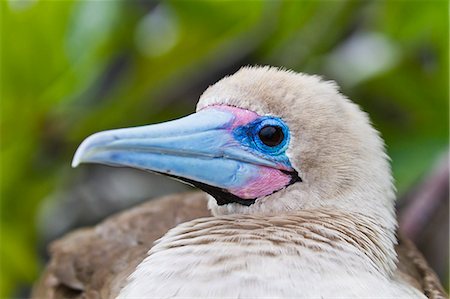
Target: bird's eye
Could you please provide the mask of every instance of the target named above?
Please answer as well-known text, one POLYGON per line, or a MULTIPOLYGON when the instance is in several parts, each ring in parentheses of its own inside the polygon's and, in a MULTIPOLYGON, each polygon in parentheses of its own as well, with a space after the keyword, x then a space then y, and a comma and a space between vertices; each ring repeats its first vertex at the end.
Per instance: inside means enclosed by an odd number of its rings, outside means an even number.
POLYGON ((288 126, 279 118, 271 116, 263 116, 243 126, 237 127, 234 131, 234 135, 237 140, 251 149, 256 150, 259 154, 268 155, 275 157, 283 154, 287 149, 290 138, 290 134, 288 126))
POLYGON ((261 128, 258 133, 259 139, 266 145, 270 147, 274 147, 280 144, 284 139, 284 134, 282 128, 278 126, 270 125, 268 125, 261 128))

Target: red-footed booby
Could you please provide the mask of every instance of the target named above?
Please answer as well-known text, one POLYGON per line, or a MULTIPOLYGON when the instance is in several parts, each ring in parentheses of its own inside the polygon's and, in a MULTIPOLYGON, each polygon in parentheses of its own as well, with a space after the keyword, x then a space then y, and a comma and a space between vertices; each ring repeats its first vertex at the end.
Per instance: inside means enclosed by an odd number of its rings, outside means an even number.
POLYGON ((171 176, 195 186, 208 193, 208 207, 214 216, 208 218, 202 195, 196 193, 154 201, 106 221, 94 230, 78 232, 54 244, 52 250, 53 258, 34 294, 35 297, 57 298, 96 298, 245 297, 347 298, 446 298, 438 279, 415 248, 406 240, 398 247, 395 232, 397 225, 394 208, 395 194, 390 167, 382 139, 370 123, 367 115, 340 93, 334 83, 323 81, 318 77, 267 67, 246 67, 208 88, 200 98, 196 113, 180 119, 161 124, 96 133, 84 141, 75 154, 73 167, 83 163, 97 163, 138 168, 171 176))

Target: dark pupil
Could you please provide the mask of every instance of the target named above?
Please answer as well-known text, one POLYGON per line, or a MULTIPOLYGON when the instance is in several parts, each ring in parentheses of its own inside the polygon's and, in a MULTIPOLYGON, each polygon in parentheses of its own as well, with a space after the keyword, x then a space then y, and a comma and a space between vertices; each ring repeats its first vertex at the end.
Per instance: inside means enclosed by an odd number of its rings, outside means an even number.
POLYGON ((283 132, 281 128, 277 126, 265 126, 259 131, 258 135, 260 139, 264 144, 268 146, 273 147, 280 144, 283 140, 284 136, 283 132))

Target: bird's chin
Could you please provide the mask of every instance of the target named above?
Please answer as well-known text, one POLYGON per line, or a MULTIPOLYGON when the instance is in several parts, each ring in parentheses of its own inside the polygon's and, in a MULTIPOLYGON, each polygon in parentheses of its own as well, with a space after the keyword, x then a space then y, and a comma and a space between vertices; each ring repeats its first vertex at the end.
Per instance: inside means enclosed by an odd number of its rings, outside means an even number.
POLYGON ((204 183, 189 179, 177 176, 172 175, 162 174, 171 177, 184 182, 188 184, 196 187, 202 190, 212 196, 216 200, 217 205, 221 206, 232 203, 237 203, 245 206, 249 206, 255 203, 256 198, 244 199, 229 192, 221 188, 209 185, 204 183))
POLYGON ((217 206, 222 206, 230 204, 236 204, 247 207, 253 205, 256 201, 259 198, 268 196, 286 188, 287 187, 295 183, 302 181, 297 172, 293 171, 294 172, 285 172, 285 175, 287 175, 291 178, 288 184, 279 189, 274 190, 271 192, 262 196, 258 197, 243 198, 225 189, 221 188, 197 181, 182 177, 168 174, 162 174, 176 179, 198 188, 209 194, 209 195, 213 197, 217 206))

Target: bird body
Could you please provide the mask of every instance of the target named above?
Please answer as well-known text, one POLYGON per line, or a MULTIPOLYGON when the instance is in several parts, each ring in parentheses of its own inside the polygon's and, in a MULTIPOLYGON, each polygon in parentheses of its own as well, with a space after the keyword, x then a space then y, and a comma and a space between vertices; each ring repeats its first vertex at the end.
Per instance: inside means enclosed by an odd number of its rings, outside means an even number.
POLYGON ((387 250, 383 243, 393 243, 381 230, 375 231, 371 228, 376 221, 357 214, 344 214, 320 209, 300 212, 289 215, 262 217, 250 215, 238 216, 234 215, 196 219, 177 226, 160 239, 150 251, 148 257, 141 263, 130 277, 127 285, 121 292, 118 298, 153 297, 161 298, 178 297, 225 297, 229 298, 258 297, 332 298, 336 297, 357 298, 375 297, 384 298, 426 298, 423 294, 400 279, 393 279, 395 252, 393 246, 387 250))
MULTIPOLYGON (((166 234, 168 230, 186 222, 197 219, 208 218, 212 216, 207 207, 207 196, 202 192, 191 192, 167 196, 152 200, 108 218, 93 228, 84 228, 75 231, 54 242, 50 247, 51 259, 40 279, 34 286, 32 298, 37 299, 45 298, 52 299, 82 299, 115 298, 119 295, 120 291, 130 283, 129 277, 148 256, 149 248, 153 247, 155 241, 166 234)), ((401 281, 418 290, 428 298, 439 299, 447 297, 441 286, 438 278, 411 242, 401 238, 395 248, 398 259, 392 280, 401 281)), ((169 266, 174 266, 172 259, 169 266)), ((312 289, 309 284, 308 290, 312 289)))
MULTIPOLYGON (((340 94, 335 84, 310 76, 268 67, 247 67, 209 87, 201 97, 195 114, 163 124, 101 132, 86 139, 75 153, 73 166, 83 163, 100 163, 115 166, 127 166, 169 175, 193 185, 209 193, 208 206, 214 217, 194 219, 187 216, 183 220, 190 220, 173 228, 132 262, 132 266, 113 279, 114 298, 221 297, 233 298, 250 297, 344 298, 426 298, 423 283, 416 284, 410 275, 400 275, 396 249, 396 222, 394 206, 395 194, 391 172, 383 141, 359 107, 340 94)), ((435 291, 437 299, 443 293, 433 284, 435 291)), ((174 206, 165 213, 176 213, 178 207, 174 206)))

